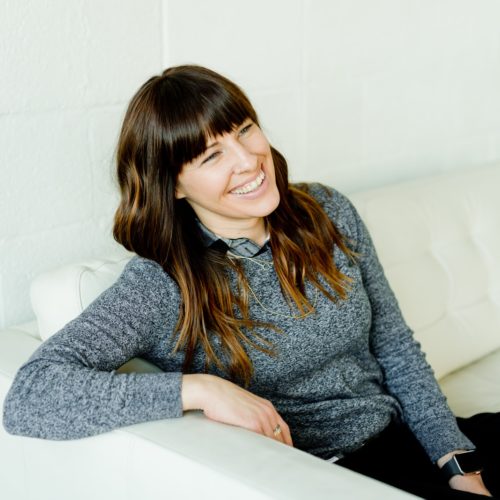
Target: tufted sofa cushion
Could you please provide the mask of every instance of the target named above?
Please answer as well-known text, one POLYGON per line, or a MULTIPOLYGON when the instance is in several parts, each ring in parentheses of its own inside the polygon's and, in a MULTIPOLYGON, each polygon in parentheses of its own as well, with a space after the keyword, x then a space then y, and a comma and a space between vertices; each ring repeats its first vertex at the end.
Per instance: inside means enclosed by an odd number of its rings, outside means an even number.
POLYGON ((128 255, 104 260, 88 261, 84 263, 65 266, 39 275, 32 283, 30 289, 30 294, 32 306, 37 319, 40 338, 45 340, 62 328, 67 323, 79 315, 98 295, 111 286, 120 274, 132 256, 128 255))
POLYGON ((498 193, 500 186, 500 165, 449 174, 363 192, 351 197, 370 230, 388 279, 400 303, 405 318, 414 331, 439 378, 478 359, 500 347, 500 197, 498 193))

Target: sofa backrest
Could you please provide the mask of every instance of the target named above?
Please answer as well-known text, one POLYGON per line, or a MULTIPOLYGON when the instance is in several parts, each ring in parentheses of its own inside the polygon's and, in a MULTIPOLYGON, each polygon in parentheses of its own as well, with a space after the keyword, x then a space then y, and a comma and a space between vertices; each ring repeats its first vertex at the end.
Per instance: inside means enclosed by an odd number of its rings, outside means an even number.
POLYGON ((399 301, 403 314, 420 342, 438 378, 476 360, 485 354, 500 348, 500 165, 432 177, 359 193, 350 197, 369 228, 387 277, 399 301))
POLYGON ((31 304, 37 320, 40 339, 45 340, 58 331, 66 324, 77 316, 101 293, 114 283, 132 256, 128 255, 105 259, 97 259, 77 264, 69 265, 44 273, 36 277, 31 284, 30 291, 31 304))
MULTIPOLYGON (((500 347, 500 195, 500 165, 398 184, 354 194, 350 196, 368 226, 387 276, 398 298, 405 318, 414 331, 439 378, 467 364, 500 347)), ((66 267, 41 275, 32 283, 31 292, 32 305, 38 320, 40 336, 44 340, 74 318, 117 278, 131 257, 127 256, 114 259, 99 260, 66 267)))

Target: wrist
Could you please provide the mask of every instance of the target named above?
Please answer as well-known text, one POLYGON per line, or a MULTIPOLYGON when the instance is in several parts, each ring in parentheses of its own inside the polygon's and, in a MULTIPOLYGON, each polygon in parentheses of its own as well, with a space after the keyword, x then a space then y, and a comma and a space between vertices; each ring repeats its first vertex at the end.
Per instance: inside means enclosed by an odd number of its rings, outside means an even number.
POLYGON ((442 457, 436 462, 441 471, 442 476, 447 479, 451 483, 451 479, 457 478, 471 477, 479 475, 482 470, 482 461, 479 453, 475 450, 457 450, 442 457))
POLYGON ((182 382, 181 395, 183 411, 194 410, 204 410, 207 390, 207 384, 212 375, 206 374, 188 374, 182 376, 182 382))
POLYGON ((440 468, 446 463, 456 454, 462 453, 466 450, 457 450, 450 452, 440 458, 436 461, 436 465, 440 468))

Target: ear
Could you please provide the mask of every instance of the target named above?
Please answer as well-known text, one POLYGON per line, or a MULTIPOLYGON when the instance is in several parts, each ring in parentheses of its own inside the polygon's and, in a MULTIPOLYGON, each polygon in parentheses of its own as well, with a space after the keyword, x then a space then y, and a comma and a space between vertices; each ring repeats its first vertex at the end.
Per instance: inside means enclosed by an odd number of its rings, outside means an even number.
POLYGON ((181 189, 178 184, 175 189, 175 198, 178 199, 182 199, 186 197, 186 196, 182 189, 181 189))

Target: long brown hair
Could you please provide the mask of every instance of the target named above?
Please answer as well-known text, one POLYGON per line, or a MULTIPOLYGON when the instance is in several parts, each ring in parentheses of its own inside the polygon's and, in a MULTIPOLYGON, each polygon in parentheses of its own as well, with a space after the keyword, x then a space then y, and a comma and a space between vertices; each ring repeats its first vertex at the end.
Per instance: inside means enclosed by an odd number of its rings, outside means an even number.
MULTIPOLYGON (((179 336, 174 350, 185 349, 184 372, 189 371, 196 347, 201 344, 206 356, 206 367, 214 364, 228 373, 229 377, 249 385, 253 372, 252 364, 244 348, 245 343, 273 356, 272 345, 255 332, 255 327, 263 324, 251 321, 248 304, 248 285, 240 265, 228 259, 224 253, 203 244, 193 210, 184 199, 176 199, 175 192, 177 178, 183 166, 204 152, 208 138, 229 132, 249 118, 259 125, 255 110, 242 90, 228 79, 210 70, 197 66, 179 66, 168 69, 147 81, 132 98, 124 119, 117 150, 117 172, 121 195, 121 201, 115 215, 113 234, 116 240, 129 250, 159 263, 178 285, 181 296, 181 309, 175 331, 179 336), (218 336, 228 362, 226 367, 213 351, 213 336, 218 336), (227 268, 237 273, 239 290, 235 293, 231 290, 227 268), (251 339, 245 330, 271 348, 266 348, 251 339), (235 307, 240 316, 235 318, 235 307)), ((354 254, 346 245, 341 235, 317 201, 308 193, 305 187, 289 185, 287 164, 283 156, 271 147, 280 199, 279 207, 267 217, 274 263, 284 296, 304 315, 315 310, 304 292, 307 279, 330 299, 345 298, 349 279, 336 268, 332 255, 335 244, 352 259, 354 254), (322 284, 318 277, 322 277, 330 289, 322 284)))

